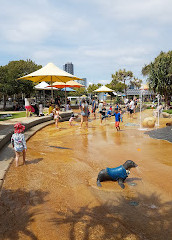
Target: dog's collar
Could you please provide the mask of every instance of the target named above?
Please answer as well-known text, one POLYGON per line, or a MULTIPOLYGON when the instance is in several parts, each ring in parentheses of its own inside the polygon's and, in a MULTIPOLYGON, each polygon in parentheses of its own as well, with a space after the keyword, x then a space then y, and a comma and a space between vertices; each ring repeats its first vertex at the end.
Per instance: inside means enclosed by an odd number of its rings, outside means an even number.
POLYGON ((128 170, 126 170, 127 175, 131 174, 130 173, 130 171, 128 170))

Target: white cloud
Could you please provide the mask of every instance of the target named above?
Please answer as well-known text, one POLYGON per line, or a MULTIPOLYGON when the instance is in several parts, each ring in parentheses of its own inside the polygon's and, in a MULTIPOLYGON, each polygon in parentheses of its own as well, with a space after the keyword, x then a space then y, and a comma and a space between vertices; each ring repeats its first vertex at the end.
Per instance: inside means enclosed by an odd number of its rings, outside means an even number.
POLYGON ((149 63, 158 55, 161 50, 171 50, 172 35, 168 28, 172 22, 172 13, 171 15, 172 4, 172 0, 146 0, 142 1, 136 0, 72 0, 59 1, 55 0, 27 0, 23 1, 19 0, 9 0, 1 3, 0 28, 1 35, 0 42, 0 48, 1 54, 0 65, 5 65, 9 61, 29 58, 39 64, 45 65, 49 62, 53 62, 60 67, 66 62, 71 61, 74 65, 75 74, 81 77, 85 77, 92 82, 100 82, 100 79, 110 79, 112 74, 120 68, 125 68, 133 71, 136 76, 140 75, 141 69, 145 63, 149 63))
POLYGON ((101 0, 93 0, 99 7, 101 13, 107 17, 113 18, 121 20, 129 20, 127 21, 134 20, 144 19, 151 20, 155 20, 159 22, 163 21, 164 22, 171 22, 172 20, 171 10, 172 8, 172 1, 170 0, 146 0, 142 1, 136 0, 105 0, 107 1, 101 0))

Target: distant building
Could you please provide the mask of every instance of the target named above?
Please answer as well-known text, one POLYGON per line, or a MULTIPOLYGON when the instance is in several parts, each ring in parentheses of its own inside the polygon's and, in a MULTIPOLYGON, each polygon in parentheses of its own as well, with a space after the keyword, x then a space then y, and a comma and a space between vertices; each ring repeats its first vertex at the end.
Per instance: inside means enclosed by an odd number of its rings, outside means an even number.
POLYGON ((82 80, 76 80, 77 82, 85 86, 86 88, 87 86, 87 78, 82 78, 82 80))
POLYGON ((69 62, 63 65, 63 70, 73 75, 74 75, 74 67, 72 63, 73 62, 69 62))

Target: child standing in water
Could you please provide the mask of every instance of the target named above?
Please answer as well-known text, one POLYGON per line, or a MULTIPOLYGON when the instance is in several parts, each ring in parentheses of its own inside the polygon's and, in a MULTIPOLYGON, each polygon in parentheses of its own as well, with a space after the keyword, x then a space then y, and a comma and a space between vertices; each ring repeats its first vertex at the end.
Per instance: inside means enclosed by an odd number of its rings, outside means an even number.
POLYGON ((55 123, 56 128, 58 128, 58 124, 60 118, 61 119, 60 115, 59 114, 59 107, 56 105, 54 110, 53 111, 55 123))
POLYGON ((115 126, 118 132, 120 129, 120 125, 119 127, 120 119, 120 113, 119 113, 117 108, 116 107, 115 112, 112 116, 115 116, 115 126))
POLYGON ((73 126, 73 123, 72 123, 76 117, 75 117, 73 113, 72 113, 70 118, 69 121, 70 126, 73 126))
POLYGON ((23 133, 21 133, 25 130, 25 126, 20 123, 16 123, 14 126, 14 133, 11 138, 11 142, 15 151, 16 156, 15 159, 16 163, 16 167, 18 167, 20 153, 23 153, 23 164, 25 164, 26 160, 25 161, 26 155, 26 148, 27 150, 26 144, 25 137, 23 133))

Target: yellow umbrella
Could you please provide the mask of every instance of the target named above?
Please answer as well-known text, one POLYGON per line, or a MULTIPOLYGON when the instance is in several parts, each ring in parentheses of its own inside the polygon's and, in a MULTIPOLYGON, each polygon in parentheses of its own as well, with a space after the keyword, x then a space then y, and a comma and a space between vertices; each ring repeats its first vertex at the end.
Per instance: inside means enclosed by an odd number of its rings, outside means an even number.
MULTIPOLYGON (((34 72, 19 78, 17 79, 21 79, 30 80, 34 82, 40 82, 44 81, 52 83, 50 84, 52 85, 53 82, 55 82, 57 81, 66 83, 67 82, 74 79, 75 80, 83 80, 79 78, 62 70, 56 66, 52 63, 48 63, 47 65, 40 69, 34 72)), ((53 89, 52 91, 52 99, 53 97, 53 89)))
POLYGON ((51 82, 52 85, 52 82, 56 82, 57 81, 66 83, 67 82, 71 80, 83 80, 73 75, 62 70, 56 66, 52 63, 48 63, 46 66, 34 72, 19 78, 17 79, 23 79, 30 80, 36 82, 43 82, 41 81, 51 82))
POLYGON ((67 83, 57 82, 56 82, 51 85, 54 87, 60 88, 71 87, 75 87, 80 88, 81 87, 85 87, 85 86, 77 82, 73 81, 68 81, 67 83))
POLYGON ((82 95, 81 98, 86 98, 87 96, 86 95, 82 95))

